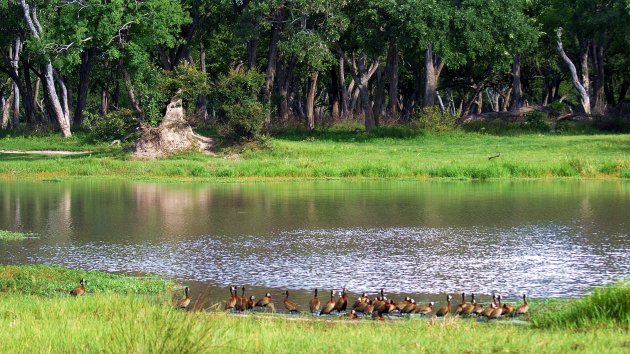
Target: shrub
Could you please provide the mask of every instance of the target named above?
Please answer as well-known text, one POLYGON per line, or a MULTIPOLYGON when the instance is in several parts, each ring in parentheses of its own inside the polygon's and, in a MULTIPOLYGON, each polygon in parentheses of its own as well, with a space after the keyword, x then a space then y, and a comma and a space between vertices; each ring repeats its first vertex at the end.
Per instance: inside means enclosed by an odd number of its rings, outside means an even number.
POLYGON ((98 141, 110 141, 123 138, 133 132, 137 126, 137 122, 133 111, 128 109, 120 109, 103 116, 96 114, 85 112, 85 118, 84 125, 93 140, 98 141))
POLYGON ((253 70, 243 71, 232 70, 226 75, 220 77, 215 83, 211 89, 210 100, 211 106, 215 109, 220 125, 219 133, 223 136, 235 139, 252 139, 260 136, 266 115, 264 105, 257 100, 257 96, 264 82, 264 76, 260 73, 253 70))
POLYGON ((426 107, 415 112, 411 120, 420 128, 431 131, 448 131, 456 128, 456 117, 445 111, 443 112, 436 106, 431 107, 426 107))

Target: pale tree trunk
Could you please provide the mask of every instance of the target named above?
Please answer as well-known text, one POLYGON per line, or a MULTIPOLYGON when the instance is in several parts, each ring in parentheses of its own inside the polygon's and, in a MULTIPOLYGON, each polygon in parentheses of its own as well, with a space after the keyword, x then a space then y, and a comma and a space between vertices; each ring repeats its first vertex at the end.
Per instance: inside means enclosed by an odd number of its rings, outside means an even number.
POLYGON ((515 55, 513 61, 512 71, 513 79, 513 92, 511 105, 510 109, 513 111, 517 111, 521 108, 522 104, 522 96, 521 73, 521 60, 520 55, 515 55))
POLYGON ((399 111, 398 86, 399 77, 398 74, 398 67, 399 59, 398 50, 395 45, 390 45, 388 52, 388 57, 387 66, 389 85, 388 95, 389 97, 388 110, 388 114, 395 116, 399 111))
POLYGON ((375 124, 376 126, 380 126, 380 118, 384 112, 385 88, 385 78, 382 72, 382 68, 379 68, 376 73, 376 87, 373 108, 375 124))
POLYGON ((595 114, 603 115, 606 110, 605 80, 604 59, 604 50, 602 46, 598 46, 596 42, 591 43, 591 56, 595 73, 593 89, 594 100, 593 110, 595 114))
POLYGON ((339 59, 338 71, 339 75, 338 85, 339 85, 340 98, 341 114, 344 119, 350 116, 350 96, 347 88, 345 82, 345 68, 344 61, 341 56, 339 59))
POLYGON ((4 130, 8 128, 9 126, 10 114, 11 108, 13 104, 14 92, 13 90, 10 90, 10 94, 8 98, 5 100, 3 95, 2 100, 3 100, 2 111, 2 115, 0 123, 0 128, 4 130))
MULTIPOLYGON (((57 92, 55 87, 53 73, 53 68, 50 59, 45 59, 43 76, 47 94, 51 108, 55 118, 58 123, 64 137, 71 137, 70 123, 66 115, 64 115, 57 92)), ((32 36, 40 40, 41 27, 37 18, 36 9, 33 5, 32 10, 25 0, 19 0, 23 11, 24 16, 32 36)))
MULTIPOLYGON (((207 123, 208 119, 207 100, 205 95, 199 95, 197 98, 197 110, 198 114, 202 120, 207 123)), ((204 76, 204 82, 206 75, 207 71, 206 64, 206 50, 202 41, 200 44, 200 69, 204 76)))
POLYGON ((583 39, 580 42, 580 51, 579 56, 581 71, 581 82, 586 92, 590 92, 590 80, 588 60, 589 55, 590 41, 583 39))
POLYGON ((438 80, 444 65, 444 63, 439 56, 434 53, 432 49, 432 46, 429 42, 425 54, 425 89, 423 101, 423 107, 430 107, 435 105, 437 86, 438 80))
POLYGON ((309 80, 309 84, 306 102, 306 108, 307 126, 309 130, 313 130, 315 126, 314 111, 314 105, 317 88, 318 71, 310 75, 309 80))
MULTIPOLYGON (((13 111, 12 118, 10 122, 10 128, 16 130, 19 128, 20 101, 20 90, 17 83, 14 81, 12 85, 13 95, 13 111)), ((19 58, 21 53, 22 47, 22 42, 20 37, 17 37, 14 41, 12 49, 11 64, 12 69, 14 73, 18 74, 19 70, 19 58)))
POLYGON ((578 92, 580 96, 581 104, 585 114, 591 114, 590 101, 589 93, 585 87, 580 81, 578 77, 577 70, 575 66, 571 60, 564 51, 561 38, 562 33, 562 29, 560 27, 557 31, 557 48, 562 58, 570 70, 572 82, 574 86, 578 92))
POLYGON ((61 105, 64 116, 67 121, 70 122, 69 105, 70 105, 69 92, 67 88, 64 80, 61 76, 60 74, 55 71, 54 74, 56 80, 59 86, 61 93, 61 105))

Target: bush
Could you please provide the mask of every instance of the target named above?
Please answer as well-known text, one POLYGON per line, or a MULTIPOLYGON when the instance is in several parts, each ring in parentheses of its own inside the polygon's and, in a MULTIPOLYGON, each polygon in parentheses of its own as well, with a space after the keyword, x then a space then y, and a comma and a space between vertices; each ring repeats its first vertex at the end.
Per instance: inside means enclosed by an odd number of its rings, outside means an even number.
POLYGON ((446 111, 442 112, 436 105, 432 107, 426 107, 415 112, 411 120, 420 128, 431 131, 447 131, 455 129, 457 124, 456 123, 457 118, 446 111))
POLYGON ((261 134, 266 115, 265 110, 265 106, 258 101, 257 96, 264 82, 264 76, 260 73, 253 70, 243 71, 232 70, 226 75, 220 77, 211 89, 210 104, 215 110, 220 123, 219 133, 223 136, 235 139, 251 139, 258 138, 261 134))
POLYGON ((120 109, 104 116, 87 112, 85 112, 85 118, 84 125, 93 140, 98 141, 110 141, 122 138, 132 133, 138 125, 133 111, 128 109, 120 109))

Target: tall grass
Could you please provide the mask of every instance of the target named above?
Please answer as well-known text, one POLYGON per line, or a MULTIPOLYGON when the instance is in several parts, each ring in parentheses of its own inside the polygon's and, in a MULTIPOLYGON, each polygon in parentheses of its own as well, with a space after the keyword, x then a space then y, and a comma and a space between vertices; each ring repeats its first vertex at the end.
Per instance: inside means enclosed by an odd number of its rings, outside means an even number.
POLYGON ((615 284, 595 289, 591 294, 581 298, 567 302, 551 304, 547 310, 540 313, 534 317, 534 322, 538 327, 545 328, 564 328, 568 327, 573 328, 599 327, 603 326, 616 327, 620 326, 630 330, 630 281, 626 280, 615 284))

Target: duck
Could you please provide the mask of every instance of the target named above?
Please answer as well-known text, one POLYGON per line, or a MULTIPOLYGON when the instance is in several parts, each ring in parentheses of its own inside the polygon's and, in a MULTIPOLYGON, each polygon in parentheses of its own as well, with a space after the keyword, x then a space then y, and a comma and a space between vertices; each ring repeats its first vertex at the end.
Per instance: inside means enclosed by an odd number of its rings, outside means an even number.
POLYGON ((480 316, 488 318, 490 318, 492 314, 497 307, 497 305, 493 302, 492 302, 489 307, 484 308, 479 315, 480 316))
POLYGON ((411 299, 407 295, 404 300, 400 301, 397 305, 396 309, 400 312, 409 304, 411 299))
POLYGON ((410 314, 414 312, 417 306, 415 300, 411 298, 409 302, 401 311, 402 314, 410 314))
POLYGON ((238 298, 237 293, 236 295, 237 290, 235 286, 231 286, 230 288, 230 292, 231 296, 226 302, 225 305, 225 309, 227 310, 231 309, 235 309, 236 307, 237 302, 238 298))
POLYGON ((370 300, 368 300, 366 305, 363 311, 364 314, 371 315, 374 311, 374 305, 372 301, 370 300))
POLYGON ((498 302, 498 306, 497 304, 495 304, 495 308, 492 312, 489 317, 491 319, 498 319, 503 316, 504 312, 504 309, 502 305, 501 304, 501 295, 497 295, 496 298, 498 302))
POLYGON ((395 310, 396 312, 397 306, 393 300, 394 299, 390 299, 385 305, 383 309, 383 311, 379 311, 383 314, 389 314, 394 313, 395 310))
POLYGON ((381 310, 382 310, 385 305, 386 298, 384 294, 384 290, 382 287, 380 291, 380 296, 377 296, 374 300, 374 308, 380 311, 381 310))
POLYGON ((369 299, 366 300, 368 301, 362 302, 357 307, 353 309, 357 311, 355 312, 360 312, 367 313, 368 307, 370 307, 373 309, 372 301, 369 299))
POLYGON ((461 294, 462 298, 462 302, 459 304, 458 305, 455 314, 457 316, 459 316, 463 310, 464 305, 466 305, 465 294, 463 291, 461 294))
POLYGON ((447 295, 447 305, 444 306, 438 309, 437 313, 436 311, 436 316, 439 317, 443 317, 449 315, 451 310, 451 303, 452 297, 451 295, 447 295))
POLYGON ((283 303, 285 307, 289 312, 290 313, 297 313, 299 312, 297 304, 289 299, 289 292, 287 289, 285 292, 285 298, 283 301, 283 303))
POLYGON ((272 304, 272 297, 270 293, 266 293, 264 297, 263 297, 257 301, 255 307, 266 307, 271 304, 272 304))
POLYGON ((383 315, 379 311, 375 310, 373 312, 372 310, 371 316, 372 320, 377 320, 384 321, 384 319, 383 315))
POLYGON ((416 313, 424 315, 428 315, 429 313, 433 311, 433 308, 435 304, 432 300, 431 302, 430 302, 426 305, 421 305, 416 307, 415 312, 416 313))
POLYGON ((517 316, 527 314, 529 308, 526 294, 523 294, 523 304, 521 305, 517 308, 515 313, 517 316))
POLYGON ((476 301, 475 294, 472 294, 472 298, 471 302, 472 302, 474 306, 473 313, 477 315, 478 316, 480 315, 484 308, 482 304, 481 304, 476 301))
POLYGON ((184 309, 188 307, 191 301, 189 294, 189 287, 185 287, 185 294, 184 298, 179 299, 177 303, 177 307, 179 308, 183 308, 184 309))
POLYGON ((85 294, 85 280, 86 279, 82 278, 80 280, 80 286, 74 288, 70 291, 70 295, 75 296, 81 296, 85 294))
POLYGON ((245 308, 246 310, 250 310, 254 309, 255 305, 254 299, 255 301, 255 296, 253 295, 251 295, 246 303, 246 307, 245 308))
POLYGON ((312 299, 310 301, 309 306, 311 313, 316 313, 320 310, 321 302, 318 296, 318 291, 317 287, 314 291, 314 295, 312 299))
POLYGON ((336 304, 336 302, 334 298, 334 291, 331 291, 331 293, 330 300, 325 304, 320 313, 320 315, 323 314, 329 315, 335 308, 336 304))
POLYGON ((247 304, 248 299, 245 294, 245 286, 242 286, 242 293, 241 297, 238 302, 238 308, 241 312, 242 311, 246 310, 247 304))
POLYGON ((335 306, 335 310, 340 313, 344 311, 346 311, 347 307, 348 300, 347 289, 344 287, 342 292, 339 293, 340 296, 335 306))
POLYGON ((366 303, 368 299, 368 297, 367 293, 364 292, 354 303, 352 307, 352 309, 356 309, 366 303))
POLYGON ((351 319, 358 319, 358 315, 354 309, 348 314, 348 317, 351 319))
POLYGON ((477 303, 475 297, 475 293, 471 294, 471 302, 463 305, 461 310, 460 315, 464 315, 469 316, 473 313, 476 307, 477 303))

